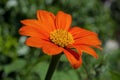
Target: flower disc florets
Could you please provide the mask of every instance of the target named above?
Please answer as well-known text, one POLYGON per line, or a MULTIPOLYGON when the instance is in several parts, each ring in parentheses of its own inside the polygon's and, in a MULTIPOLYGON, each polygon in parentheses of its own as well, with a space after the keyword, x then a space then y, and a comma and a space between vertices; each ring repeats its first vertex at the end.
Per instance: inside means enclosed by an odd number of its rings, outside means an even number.
POLYGON ((54 30, 54 31, 50 33, 50 38, 52 42, 59 46, 64 47, 68 45, 68 44, 72 44, 74 42, 73 37, 71 34, 71 33, 68 32, 68 31, 60 29, 56 29, 58 30, 54 30))

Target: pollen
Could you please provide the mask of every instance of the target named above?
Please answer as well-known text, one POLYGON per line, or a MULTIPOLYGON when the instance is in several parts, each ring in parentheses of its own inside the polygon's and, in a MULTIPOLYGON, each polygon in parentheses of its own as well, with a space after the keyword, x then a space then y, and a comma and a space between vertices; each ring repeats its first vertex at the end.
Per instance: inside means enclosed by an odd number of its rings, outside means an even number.
POLYGON ((73 43, 74 42, 73 37, 71 34, 71 33, 68 32, 68 31, 60 29, 56 29, 58 30, 54 30, 54 31, 50 33, 50 40, 55 44, 61 47, 65 47, 66 46, 73 43))

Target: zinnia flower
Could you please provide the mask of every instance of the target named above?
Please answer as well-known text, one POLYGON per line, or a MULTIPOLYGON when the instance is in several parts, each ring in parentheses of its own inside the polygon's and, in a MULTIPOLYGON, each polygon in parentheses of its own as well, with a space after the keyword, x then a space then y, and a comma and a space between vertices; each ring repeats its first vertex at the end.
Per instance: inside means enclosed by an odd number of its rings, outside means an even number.
POLYGON ((19 32, 20 34, 25 36, 29 36, 26 40, 26 45, 33 47, 39 48, 43 48, 42 49, 45 54, 52 55, 62 54, 60 53, 63 52, 71 64, 73 68, 79 68, 82 62, 82 52, 85 52, 92 56, 96 58, 98 57, 96 53, 92 48, 99 48, 100 50, 101 46, 100 48, 101 43, 99 39, 98 38, 97 34, 94 32, 83 29, 76 26, 72 28, 70 28, 71 22, 72 20, 71 15, 68 14, 61 11, 58 12, 56 16, 50 12, 48 12, 44 10, 38 10, 37 13, 37 19, 29 19, 23 20, 20 22, 24 25, 20 28, 19 32))

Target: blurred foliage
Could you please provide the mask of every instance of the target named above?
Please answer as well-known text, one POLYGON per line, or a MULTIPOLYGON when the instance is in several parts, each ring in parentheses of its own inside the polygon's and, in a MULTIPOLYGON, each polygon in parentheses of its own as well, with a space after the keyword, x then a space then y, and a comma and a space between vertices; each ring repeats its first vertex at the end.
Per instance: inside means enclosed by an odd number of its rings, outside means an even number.
MULTIPOLYGON (((32 18, 36 18, 36 11, 40 9, 42 9, 50 11, 54 13, 56 15, 57 11, 61 10, 68 13, 72 15, 73 19, 72 25, 75 26, 79 26, 86 29, 91 30, 98 33, 99 36, 103 43, 103 48, 108 39, 117 39, 120 43, 120 27, 119 29, 120 23, 120 17, 119 19, 120 13, 120 1, 118 0, 0 0, 0 80, 44 80, 45 75, 47 71, 50 59, 50 56, 44 55, 40 49, 32 48, 25 46, 24 42, 26 38, 22 36, 22 37, 18 34, 18 30, 22 25, 20 24, 20 20, 25 19, 32 18)), ((83 64, 79 69, 75 70, 71 68, 71 66, 64 56, 62 56, 61 60, 54 75, 52 80, 120 80, 120 50, 118 50, 111 52, 106 52, 105 53, 104 48, 103 51, 97 51, 98 55, 99 55, 99 59, 97 60, 86 54, 83 55, 83 64)))

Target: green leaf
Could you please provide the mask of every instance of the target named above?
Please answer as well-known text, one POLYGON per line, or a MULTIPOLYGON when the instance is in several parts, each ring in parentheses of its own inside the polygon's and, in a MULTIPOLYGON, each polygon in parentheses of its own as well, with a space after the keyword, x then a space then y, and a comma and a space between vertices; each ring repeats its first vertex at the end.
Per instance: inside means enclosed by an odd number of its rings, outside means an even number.
POLYGON ((22 59, 19 59, 15 61, 10 64, 4 66, 4 68, 5 74, 9 74, 10 72, 19 71, 25 67, 26 63, 26 61, 22 59))
POLYGON ((120 73, 115 71, 110 71, 112 79, 113 80, 119 80, 120 78, 120 73))
POLYGON ((55 74, 53 75, 53 79, 51 80, 79 80, 77 75, 74 69, 71 68, 71 69, 64 71, 65 70, 60 71, 56 70, 55 74))

